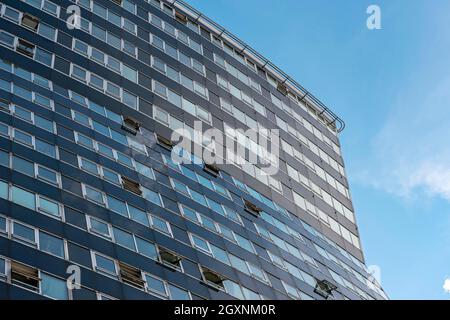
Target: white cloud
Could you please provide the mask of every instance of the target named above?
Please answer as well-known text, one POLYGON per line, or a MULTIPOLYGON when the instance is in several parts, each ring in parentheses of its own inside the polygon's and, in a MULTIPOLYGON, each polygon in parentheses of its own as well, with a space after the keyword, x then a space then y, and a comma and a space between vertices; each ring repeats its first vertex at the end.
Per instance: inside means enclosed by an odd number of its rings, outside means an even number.
POLYGON ((431 196, 439 196, 450 201, 450 114, 449 110, 450 102, 450 77, 433 86, 433 90, 429 92, 419 92, 412 86, 405 86, 404 91, 399 93, 397 101, 393 101, 390 113, 381 129, 373 141, 373 148, 367 159, 364 169, 361 170, 357 179, 373 186, 410 199, 419 193, 431 196))
POLYGON ((443 289, 444 289, 446 293, 450 293, 450 278, 447 278, 444 282, 443 289))

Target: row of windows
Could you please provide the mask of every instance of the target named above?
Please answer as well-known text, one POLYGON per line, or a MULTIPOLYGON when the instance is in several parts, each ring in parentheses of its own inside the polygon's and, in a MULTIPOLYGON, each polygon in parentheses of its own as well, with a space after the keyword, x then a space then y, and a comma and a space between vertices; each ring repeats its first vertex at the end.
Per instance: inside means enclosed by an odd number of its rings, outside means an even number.
MULTIPOLYGON (((89 197, 96 202, 103 202, 103 200, 98 200, 101 198, 98 193, 98 191, 88 188, 89 189, 85 189, 86 196, 89 197)), ((215 212, 223 212, 223 210, 217 210, 217 208, 216 208, 215 212)), ((208 184, 203 184, 206 186, 208 186, 208 184)), ((183 171, 186 172, 186 170, 183 171)), ((89 139, 88 137, 87 139, 89 139)))
MULTIPOLYGON (((191 110, 193 114, 195 111, 196 115, 200 114, 200 115, 204 114, 204 112, 200 112, 199 114, 198 110, 198 106, 196 109, 192 110, 191 110)), ((160 88, 159 92, 163 92, 166 96, 167 94, 167 87, 164 92, 160 90, 164 87, 155 87, 155 85, 153 86, 156 88, 160 88)), ((182 104, 185 105, 191 105, 193 104, 187 103, 182 104)), ((172 99, 175 101, 180 100, 178 99, 172 99)), ((187 101, 185 100, 183 99, 183 101, 187 101)), ((158 90, 154 90, 157 91, 158 93, 158 90)), ((275 185, 277 185, 276 183, 275 185)), ((278 189, 280 189, 279 187, 278 189)))
MULTIPOLYGON (((355 222, 352 211, 347 208, 338 200, 316 184, 310 179, 304 175, 299 171, 288 164, 286 164, 287 168, 287 172, 288 176, 295 180, 297 182, 303 185, 308 189, 315 193, 321 198, 329 205, 348 219, 353 223, 355 222)), ((348 189, 344 189, 345 192, 348 189)), ((343 189, 337 189, 342 190, 343 189)))
MULTIPOLYGON (((130 22, 125 20, 121 23, 121 17, 104 7, 88 0, 79 0, 78 3, 89 10, 93 12, 99 16, 120 27, 125 27, 127 31, 135 34, 136 27, 130 22)), ((200 54, 202 54, 202 48, 200 44, 189 37, 184 33, 178 30, 167 24, 168 26, 162 24, 162 20, 157 17, 150 14, 148 18, 148 21, 164 30, 168 33, 172 35, 195 51, 200 54)), ((129 6, 124 6, 125 9, 136 15, 136 6, 137 5, 133 4, 129 6)), ((126 1, 130 4, 132 2, 126 1)))
MULTIPOLYGON (((89 187, 85 187, 84 189, 85 197, 92 200, 96 202, 97 202, 101 201, 99 199, 100 197, 98 191, 89 187)), ((244 239, 241 238, 241 244, 244 239)), ((248 246, 244 246, 244 248, 246 247, 248 246)), ((115 202, 116 204, 118 203, 116 202, 115 202)), ((168 226, 167 229, 169 228, 168 226)), ((27 198, 26 196, 25 198, 27 198)), ((119 206, 120 208, 120 205, 119 206)), ((216 210, 217 212, 217 209, 216 210)), ((98 226, 98 223, 97 224, 98 226)))
MULTIPOLYGON (((283 130, 302 142, 302 145, 304 145, 309 149, 316 155, 326 163, 330 165, 333 169, 340 173, 343 176, 345 176, 345 171, 342 165, 341 165, 335 160, 325 152, 309 139, 307 138, 294 128, 287 123, 287 122, 276 116, 276 120, 277 126, 283 130)), ((294 150, 290 153, 295 152, 294 150)), ((292 147, 292 149, 296 149, 292 147)), ((290 151, 289 149, 286 150, 290 151)))
MULTIPOLYGON (((335 220, 330 217, 324 213, 318 208, 310 202, 306 200, 296 192, 292 190, 294 201, 295 204, 307 212, 313 215, 316 219, 320 219, 328 225, 334 231, 343 236, 345 240, 349 242, 359 248, 360 247, 359 240, 356 235, 353 234, 335 220)), ((155 120, 160 121, 161 117, 168 120, 177 119, 172 116, 169 117, 169 114, 161 109, 158 108, 156 113, 154 113, 155 120)), ((274 186, 278 184, 274 184, 275 179, 269 180, 269 176, 260 174, 255 176, 263 176, 259 179, 261 182, 266 181, 267 186, 268 185, 274 186)), ((248 174, 252 175, 252 172, 246 171, 248 174)), ((169 123, 169 128, 173 125, 169 123)), ((275 189, 281 189, 281 186, 275 189)), ((188 125, 184 124, 184 128, 188 125)), ((257 168, 253 166, 255 169, 257 168)))
MULTIPOLYGON (((238 180, 234 178, 232 180, 238 188, 243 190, 271 208, 278 211, 292 220, 293 217, 280 207, 264 196, 263 196, 251 188, 247 186, 238 180)), ((287 234, 292 236, 302 241, 302 237, 298 232, 294 230, 288 225, 262 211, 259 216, 264 220, 287 234)), ((255 226, 260 235, 272 242, 276 243, 280 248, 284 248, 288 252, 292 253, 295 257, 299 254, 295 254, 296 250, 292 250, 292 245, 284 243, 284 241, 272 234, 264 228, 255 223, 255 226)), ((163 158, 166 164, 172 168, 183 173, 184 175, 189 177, 192 176, 189 169, 183 167, 172 162, 169 157, 163 155, 163 158)), ((327 239, 327 243, 332 243, 333 247, 339 248, 342 254, 365 270, 365 266, 355 258, 347 253, 346 251, 337 247, 334 243, 327 239)), ((201 164, 201 159, 192 159, 192 163, 197 164, 201 164)), ((308 226, 308 232, 314 231, 313 235, 318 234, 312 228, 308 226)), ((347 266, 343 261, 336 264, 347 266)), ((299 220, 304 226, 306 224, 299 220)), ((320 238, 324 238, 322 234, 320 238)), ((310 260, 307 258, 302 260, 310 260)), ((348 269, 348 267, 344 269, 348 269)))
MULTIPOLYGON (((257 111, 264 115, 265 113, 265 108, 255 100, 252 102, 252 98, 242 92, 227 82, 222 78, 218 75, 218 84, 221 84, 235 96, 240 99, 254 107, 257 111)), ((306 128, 316 135, 319 139, 324 140, 340 155, 339 147, 331 142, 327 137, 323 138, 321 132, 311 125, 310 125, 308 121, 308 126, 305 125, 306 128)), ((164 52, 164 47, 165 46, 161 45, 161 48, 164 52)), ((299 116, 296 118, 301 119, 301 117, 299 116)), ((278 102, 281 103, 281 100, 278 102)), ((286 109, 287 107, 283 108, 286 109)))

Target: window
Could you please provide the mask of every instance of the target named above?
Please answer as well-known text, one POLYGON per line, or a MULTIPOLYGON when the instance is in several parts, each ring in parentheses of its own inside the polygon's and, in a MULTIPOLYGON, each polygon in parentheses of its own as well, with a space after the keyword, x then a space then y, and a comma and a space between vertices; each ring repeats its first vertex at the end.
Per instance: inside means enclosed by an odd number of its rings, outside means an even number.
POLYGON ((25 13, 22 18, 22 26, 26 27, 34 31, 37 31, 39 24, 39 19, 26 13, 25 13))
POLYGON ((104 201, 102 192, 99 191, 92 188, 88 186, 85 186, 85 197, 89 200, 93 201, 99 204, 104 205, 104 201))
POLYGON ((136 251, 133 235, 130 233, 124 231, 113 226, 113 230, 115 242, 133 251, 136 251))
POLYGON ((209 269, 201 267, 202 275, 205 282, 217 288, 219 288, 224 289, 223 280, 224 282, 225 278, 219 274, 209 269))
POLYGON ((141 271, 138 269, 129 265, 119 262, 120 276, 120 277, 123 282, 135 287, 142 289, 144 289, 145 283, 143 279, 141 271))
POLYGON ((39 34, 46 38, 50 39, 50 40, 54 41, 56 33, 56 29, 46 24, 42 23, 39 25, 38 34, 39 34))
POLYGON ((211 250, 209 246, 208 242, 197 236, 193 234, 191 234, 191 237, 193 245, 198 249, 208 254, 211 254, 211 250))
POLYGON ((13 232, 12 230, 13 237, 28 243, 31 244, 35 245, 36 244, 36 240, 35 229, 33 228, 17 222, 13 222, 13 232))
POLYGON ((0 198, 7 199, 8 199, 8 184, 2 181, 0 181, 0 198))
POLYGON ((39 249, 45 252, 55 255, 59 257, 64 258, 64 241, 60 238, 56 237, 44 232, 40 231, 39 234, 39 249))
POLYGON ((94 253, 94 262, 95 270, 103 274, 117 276, 117 271, 115 262, 111 259, 97 253, 94 253))
POLYGON ((96 163, 93 162, 89 160, 82 158, 80 158, 80 165, 82 169, 94 174, 97 175, 99 174, 99 169, 96 163))
POLYGON ((52 133, 54 133, 54 129, 53 122, 37 115, 35 115, 34 118, 35 125, 40 128, 48 131, 52 133))
POLYGON ((38 270, 32 267, 13 261, 11 261, 11 283, 25 288, 34 291, 39 291, 39 274, 38 270))
POLYGON ((11 196, 11 200, 15 203, 30 209, 35 210, 36 205, 35 202, 35 196, 33 193, 26 191, 23 189, 13 186, 12 189, 11 196))
POLYGON ((66 281, 49 275, 41 272, 41 294, 48 297, 59 300, 68 300, 68 296, 67 285, 66 281))
POLYGON ((145 277, 147 285, 147 289, 150 291, 157 293, 163 296, 167 296, 167 289, 165 284, 163 280, 160 280, 160 279, 146 273, 145 277))
POLYGON ((124 189, 129 191, 138 195, 141 195, 142 193, 141 188, 140 190, 140 185, 139 183, 128 178, 123 176, 121 176, 122 184, 124 189))
POLYGON ((58 14, 58 6, 55 4, 47 0, 44 0, 42 9, 47 12, 55 16, 59 15, 58 14))
POLYGON ((36 47, 35 60, 40 62, 48 66, 51 66, 52 62, 52 54, 42 49, 36 47))
POLYGON ((7 275, 6 265, 6 261, 5 259, 0 257, 0 279, 5 279, 7 275))
POLYGON ((128 208, 130 215, 131 219, 146 226, 149 226, 149 220, 147 215, 145 211, 139 209, 129 205, 128 208))
MULTIPOLYGON (((5 32, 1 31, 0 34, 0 42, 10 47, 11 49, 14 45, 14 43, 15 37, 5 32)), ((32 56, 32 53, 31 54, 32 56)))
POLYGON ((56 158, 56 147, 44 141, 39 139, 35 139, 35 149, 40 152, 45 154, 53 158, 56 158))
POLYGON ((159 248, 159 254, 160 260, 162 263, 170 266, 177 269, 181 269, 181 263, 182 257, 164 248, 160 247, 159 248))
POLYGON ((34 164, 31 162, 13 155, 12 160, 12 166, 13 170, 15 170, 30 176, 34 177, 34 164))
POLYGON ((136 237, 136 243, 138 251, 141 254, 152 259, 157 260, 158 256, 156 247, 154 244, 147 241, 139 237, 136 237))
POLYGON ((39 196, 38 199, 38 210, 42 212, 47 213, 53 216, 60 217, 61 215, 59 204, 55 202, 42 197, 43 196, 39 196))
POLYGON ((152 227, 162 232, 171 236, 171 231, 168 223, 162 219, 158 217, 152 215, 151 217, 152 223, 152 227))
POLYGON ((40 165, 37 165, 37 177, 41 179, 56 185, 58 184, 58 177, 57 173, 52 170, 51 170, 40 165))
POLYGON ((190 300, 190 295, 189 295, 188 291, 185 290, 173 285, 169 284, 168 287, 171 299, 174 300, 190 300))
POLYGON ((14 131, 14 139, 20 142, 30 146, 32 145, 33 140, 32 136, 28 134, 21 131, 18 131, 16 128, 14 131))
POLYGON ((75 65, 72 65, 72 75, 76 78, 84 82, 86 82, 87 76, 87 71, 75 65))
POLYGON ((17 23, 19 22, 19 20, 20 12, 9 7, 5 7, 4 16, 5 17, 17 23))
POLYGON ((88 223, 89 231, 96 234, 107 238, 111 238, 111 235, 110 228, 108 224, 102 221, 92 217, 87 216, 88 218, 88 223))

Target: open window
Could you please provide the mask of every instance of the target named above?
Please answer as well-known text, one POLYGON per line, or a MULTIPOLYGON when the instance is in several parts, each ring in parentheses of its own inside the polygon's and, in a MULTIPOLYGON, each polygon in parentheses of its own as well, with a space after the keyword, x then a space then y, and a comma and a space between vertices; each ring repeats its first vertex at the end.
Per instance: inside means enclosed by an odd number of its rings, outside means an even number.
POLYGON ((280 83, 278 83, 277 86, 277 90, 282 93, 282 94, 286 96, 288 94, 288 90, 286 86, 284 84, 280 83))
POLYGON ((125 283, 138 288, 140 289, 144 289, 145 285, 145 281, 144 281, 142 276, 142 272, 138 269, 129 265, 119 262, 120 274, 121 280, 125 283))
POLYGON ((122 0, 113 0, 111 1, 120 6, 122 5, 122 0))
POLYGON ((6 111, 9 112, 9 101, 5 99, 1 98, 0 99, 0 110, 6 111))
POLYGON ((244 199, 244 207, 246 211, 255 216, 259 216, 262 209, 256 206, 256 205, 249 201, 244 199))
POLYGON ((337 289, 336 285, 327 280, 317 280, 317 284, 314 290, 314 292, 315 292, 320 295, 326 299, 333 296, 332 291, 337 289))
POLYGON ((39 273, 37 269, 11 260, 11 283, 25 288, 31 290, 35 291, 39 291, 39 284, 40 282, 39 273))
POLYGON ((139 123, 134 119, 130 117, 126 117, 123 122, 122 127, 122 129, 129 132, 134 135, 136 135, 139 130, 140 126, 140 123, 139 123))
POLYGON ((161 146, 169 150, 172 150, 173 146, 173 142, 171 140, 164 137, 158 134, 157 135, 157 143, 161 146))
POLYGON ((184 14, 178 11, 175 11, 175 17, 178 22, 183 24, 187 24, 188 20, 187 16, 184 14))
POLYGON ((19 39, 17 44, 16 51, 24 54, 30 57, 33 57, 35 46, 35 45, 25 40, 21 39, 19 39))
POLYGON ((181 268, 181 263, 182 257, 171 251, 167 249, 160 247, 158 247, 159 251, 159 254, 160 262, 173 268, 180 270, 181 268))
POLYGON ((133 180, 123 176, 121 176, 123 188, 138 195, 142 195, 142 191, 139 183, 133 180))
POLYGON ((204 281, 209 285, 215 288, 216 289, 224 289, 224 285, 223 283, 226 278, 219 274, 218 273, 206 268, 202 267, 201 268, 202 276, 204 281))
POLYGON ((38 28, 39 24, 39 19, 27 13, 24 13, 22 19, 22 23, 21 21, 22 26, 23 26, 36 32, 38 28))
POLYGON ((212 164, 206 164, 205 162, 203 169, 206 172, 210 174, 215 177, 219 176, 220 170, 216 165, 212 164))

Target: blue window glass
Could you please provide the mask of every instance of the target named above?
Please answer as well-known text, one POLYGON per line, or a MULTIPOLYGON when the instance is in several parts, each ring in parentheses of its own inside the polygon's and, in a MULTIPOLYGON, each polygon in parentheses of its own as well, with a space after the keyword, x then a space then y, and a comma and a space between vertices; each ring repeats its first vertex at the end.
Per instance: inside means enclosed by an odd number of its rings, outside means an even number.
POLYGON ((12 166, 14 170, 18 171, 27 175, 34 177, 35 172, 34 171, 34 164, 31 162, 21 158, 14 156, 13 157, 12 162, 12 166))
POLYGON ((35 231, 34 229, 19 223, 15 222, 13 224, 13 236, 34 244, 36 240, 35 237, 35 231))
POLYGON ((9 167, 9 153, 5 152, 1 150, 0 151, 0 165, 7 167, 9 167))
POLYGON ((46 252, 53 254, 62 258, 64 258, 64 243, 62 239, 51 235, 44 232, 40 231, 39 236, 39 249, 46 252))
POLYGON ((128 206, 128 207, 130 214, 131 219, 146 226, 149 226, 149 222, 148 217, 145 211, 142 210, 134 207, 132 206, 128 206))
POLYGON ((36 126, 53 133, 54 131, 53 122, 37 115, 36 114, 34 118, 36 126))
POLYGON ((183 213, 185 217, 192 221, 197 222, 198 220, 197 215, 195 211, 189 208, 183 206, 183 213))
POLYGON ((55 299, 60 300, 68 300, 67 284, 65 280, 62 280, 46 274, 42 272, 41 277, 41 291, 42 295, 55 299))
POLYGON ((206 200, 204 196, 201 194, 191 189, 190 188, 190 192, 193 200, 194 200, 205 206, 207 206, 206 200))
POLYGON ((185 290, 170 284, 168 286, 170 294, 171 299, 174 300, 190 300, 190 298, 189 293, 185 290))
POLYGON ((14 132, 14 136, 15 140, 16 140, 28 145, 32 145, 32 136, 28 134, 21 131, 15 130, 14 132))
POLYGON ((39 210, 46 213, 50 214, 57 217, 60 217, 61 213, 60 212, 58 203, 55 202, 44 198, 40 196, 39 199, 39 210))
POLYGON ((157 260, 158 256, 157 251, 155 245, 147 241, 142 239, 143 238, 136 237, 136 242, 137 248, 139 253, 152 259, 153 259, 157 260))
POLYGON ((115 212, 118 213, 123 216, 128 217, 127 208, 125 202, 122 201, 110 196, 107 196, 108 205, 109 209, 110 209, 115 212))
POLYGON ((8 184, 2 181, 0 181, 0 198, 7 199, 8 199, 8 184))
POLYGON ((103 168, 103 177, 107 180, 111 182, 116 184, 120 184, 120 180, 118 174, 108 169, 104 168, 103 168))
POLYGON ((218 203, 217 202, 210 199, 208 199, 209 207, 215 212, 219 214, 224 216, 225 214, 223 207, 218 203))
POLYGON ((155 216, 152 216, 152 227, 169 235, 170 235, 170 231, 168 226, 166 222, 162 219, 155 216))
POLYGON ((133 237, 130 233, 123 231, 120 229, 113 227, 114 236, 115 242, 133 251, 137 251, 136 250, 133 237))
POLYGON ((17 187, 13 186, 12 189, 12 196, 11 200, 15 203, 22 206, 26 207, 30 209, 35 210, 36 206, 35 200, 35 196, 33 193, 29 192, 17 187))
POLYGON ((151 202, 160 206, 162 205, 161 202, 161 200, 158 193, 155 192, 146 188, 142 188, 144 189, 144 198, 151 202))
POLYGON ((130 167, 133 167, 133 163, 131 157, 128 156, 122 153, 118 152, 117 153, 117 160, 122 163, 130 167))
POLYGON ((36 139, 35 142, 35 146, 36 150, 47 155, 51 157, 56 158, 56 147, 42 140, 38 139, 36 139))
POLYGON ((113 149, 107 146, 102 144, 98 144, 98 149, 99 153, 100 153, 108 157, 113 158, 114 158, 114 156, 113 149))
POLYGON ((91 200, 100 204, 104 204, 103 196, 101 192, 92 188, 88 186, 85 186, 85 190, 86 196, 87 199, 91 200))
POLYGON ((96 265, 96 269, 103 272, 114 275, 118 274, 117 273, 114 261, 111 259, 105 257, 98 254, 95 254, 96 265))
POLYGON ((145 275, 146 279, 147 285, 149 289, 150 290, 160 294, 164 296, 167 296, 167 293, 166 288, 163 281, 153 276, 147 274, 145 275))
POLYGON ((202 222, 204 227, 212 231, 216 231, 216 226, 213 220, 205 216, 201 216, 202 222))
POLYGON ((40 62, 48 66, 51 66, 52 62, 52 54, 40 48, 36 47, 35 58, 35 60, 40 62))
POLYGON ((218 260, 228 265, 230 265, 230 263, 227 252, 226 251, 211 244, 212 245, 210 245, 213 256, 218 260))

